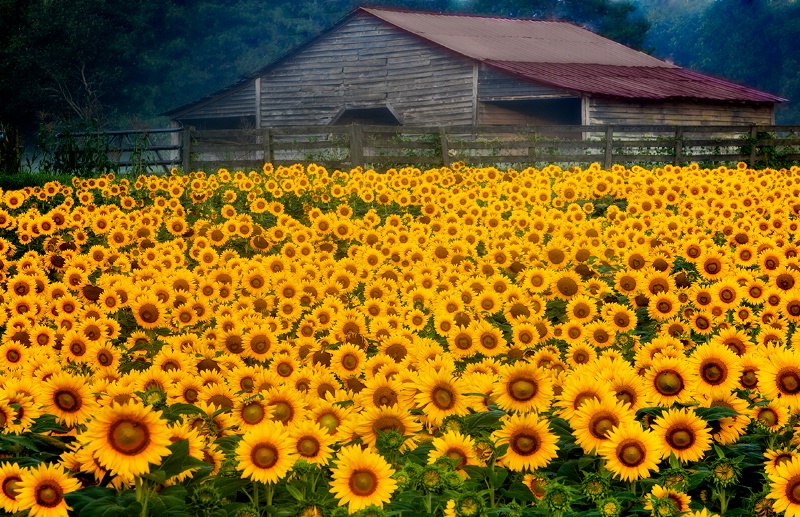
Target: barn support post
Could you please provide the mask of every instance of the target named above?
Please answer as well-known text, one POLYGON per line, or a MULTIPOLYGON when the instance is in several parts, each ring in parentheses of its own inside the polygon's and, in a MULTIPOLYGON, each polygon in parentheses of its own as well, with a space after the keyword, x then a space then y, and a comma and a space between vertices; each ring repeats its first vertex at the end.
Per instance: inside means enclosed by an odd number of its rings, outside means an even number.
POLYGON ((350 129, 350 154, 351 166, 354 167, 363 166, 363 129, 359 124, 353 123, 350 129))
POLYGON ((605 131, 605 142, 604 165, 604 169, 608 170, 612 168, 613 162, 613 128, 611 125, 607 125, 605 131))
POLYGON ((680 166, 682 160, 683 148, 683 137, 684 131, 683 127, 677 127, 675 134, 674 153, 673 166, 680 166))
POLYGON ((273 136, 272 131, 268 128, 263 128, 262 131, 263 158, 265 162, 270 163, 274 162, 273 136))
POLYGON ((752 125, 750 129, 750 135, 751 147, 750 151, 749 164, 750 168, 755 168, 756 165, 758 133, 757 126, 752 125))
POLYGON ((447 137, 447 133, 445 127, 439 127, 439 137, 440 141, 442 162, 444 167, 447 167, 449 164, 449 145, 447 137))
POLYGON ((184 174, 188 174, 190 172, 191 160, 191 138, 192 126, 184 128, 182 133, 181 156, 183 170, 184 174))

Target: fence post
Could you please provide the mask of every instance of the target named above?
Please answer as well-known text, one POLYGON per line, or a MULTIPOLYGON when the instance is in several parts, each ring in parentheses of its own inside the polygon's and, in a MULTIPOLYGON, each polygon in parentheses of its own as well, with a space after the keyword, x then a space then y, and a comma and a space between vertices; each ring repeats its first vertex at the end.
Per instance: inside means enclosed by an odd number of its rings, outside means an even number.
POLYGON ((611 169, 613 162, 613 126, 607 125, 605 132, 605 148, 604 165, 604 169, 607 170, 611 169))
POLYGON ((675 135, 674 155, 673 166, 679 166, 682 160, 683 134, 683 127, 677 127, 675 135))
POLYGON ((752 143, 750 153, 749 164, 750 168, 755 169, 756 165, 757 149, 758 134, 757 127, 753 125, 750 130, 750 138, 752 143))
POLYGON ((190 156, 191 152, 191 127, 184 127, 182 134, 182 143, 181 147, 182 159, 182 165, 184 174, 188 174, 190 171, 190 166, 191 160, 190 156))
POLYGON ((447 133, 445 127, 439 127, 439 135, 441 150, 441 155, 444 168, 449 165, 449 145, 447 137, 447 133))
POLYGON ((272 148, 273 140, 273 135, 270 128, 264 128, 262 132, 263 156, 265 163, 272 163, 274 160, 274 152, 272 148))
POLYGON ((350 136, 350 151, 351 167, 363 166, 363 132, 362 127, 358 124, 354 123, 351 125, 350 136))

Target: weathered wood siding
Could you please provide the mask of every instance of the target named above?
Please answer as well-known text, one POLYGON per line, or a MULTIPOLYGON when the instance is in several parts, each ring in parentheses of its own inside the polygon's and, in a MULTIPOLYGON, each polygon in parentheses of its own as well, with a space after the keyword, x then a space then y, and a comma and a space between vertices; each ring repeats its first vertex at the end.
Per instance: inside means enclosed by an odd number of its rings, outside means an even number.
POLYGON ((469 125, 473 123, 473 65, 471 61, 426 43, 410 34, 388 25, 369 15, 357 15, 308 46, 280 63, 262 77, 262 92, 261 127, 292 125, 328 125, 343 107, 362 108, 390 105, 398 115, 402 124, 419 125, 469 125))
POLYGON ((252 117, 256 115, 256 94, 254 81, 251 80, 218 95, 212 98, 207 102, 203 103, 191 110, 182 113, 176 118, 181 119, 217 118, 224 117, 252 117))
POLYGON ((478 101, 514 100, 559 97, 568 97, 574 96, 565 91, 543 84, 524 79, 511 74, 482 64, 479 70, 478 81, 478 101))
POLYGON ((647 101, 594 98, 589 100, 589 119, 586 124, 595 125, 610 124, 614 125, 635 124, 658 125, 731 125, 774 124, 774 107, 737 103, 686 101, 647 101))

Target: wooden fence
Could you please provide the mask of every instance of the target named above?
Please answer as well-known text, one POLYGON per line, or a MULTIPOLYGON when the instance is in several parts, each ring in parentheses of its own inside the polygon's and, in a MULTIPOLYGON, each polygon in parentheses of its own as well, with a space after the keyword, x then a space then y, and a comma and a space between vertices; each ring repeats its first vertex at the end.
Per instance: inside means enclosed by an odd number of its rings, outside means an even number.
MULTIPOLYGON (((259 168, 266 161, 274 164, 315 163, 331 168, 372 167, 379 170, 402 165, 433 167, 458 161, 471 165, 521 166, 549 164, 574 165, 597 163, 608 169, 615 164, 655 166, 661 164, 681 165, 698 163, 710 166, 734 164, 741 161, 753 167, 785 167, 800 162, 800 126, 505 126, 449 127, 370 126, 353 124, 345 126, 321 126, 228 130, 167 129, 147 131, 148 138, 165 137, 169 140, 132 148, 114 147, 118 166, 139 169, 151 165, 160 167, 181 166, 185 170, 228 168, 259 168)), ((111 138, 123 135, 131 141, 143 142, 130 132, 111 132, 111 138)))

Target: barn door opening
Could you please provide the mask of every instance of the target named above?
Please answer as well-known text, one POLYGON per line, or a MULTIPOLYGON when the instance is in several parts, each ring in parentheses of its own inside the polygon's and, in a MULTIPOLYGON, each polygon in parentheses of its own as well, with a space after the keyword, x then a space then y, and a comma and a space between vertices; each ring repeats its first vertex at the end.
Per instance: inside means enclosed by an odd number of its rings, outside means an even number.
POLYGON ((398 126, 402 125, 398 115, 390 106, 380 106, 378 107, 357 107, 343 108, 333 119, 330 124, 333 125, 347 125, 352 124, 377 125, 398 126))

